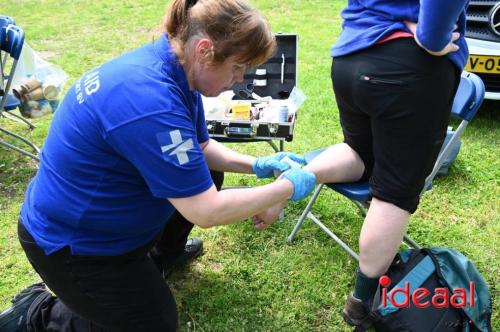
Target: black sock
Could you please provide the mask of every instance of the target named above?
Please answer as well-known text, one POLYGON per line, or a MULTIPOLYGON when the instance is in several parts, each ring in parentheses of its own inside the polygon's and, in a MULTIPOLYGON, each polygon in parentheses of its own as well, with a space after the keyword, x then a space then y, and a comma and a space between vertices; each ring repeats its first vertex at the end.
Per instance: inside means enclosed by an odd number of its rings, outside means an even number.
POLYGON ((367 301, 372 299, 377 289, 379 278, 370 278, 365 275, 359 268, 356 271, 356 278, 354 292, 354 297, 363 301, 367 301))

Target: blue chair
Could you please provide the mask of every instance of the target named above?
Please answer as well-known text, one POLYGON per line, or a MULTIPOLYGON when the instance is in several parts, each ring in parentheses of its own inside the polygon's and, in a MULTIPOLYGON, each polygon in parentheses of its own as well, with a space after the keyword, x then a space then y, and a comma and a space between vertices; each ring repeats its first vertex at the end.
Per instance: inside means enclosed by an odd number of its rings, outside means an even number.
MULTIPOLYGON (((0 15, 0 28, 1 28, 10 24, 15 26, 15 22, 13 18, 8 16, 0 15)), ((5 66, 7 58, 3 58, 1 57, 2 55, 0 51, 0 69, 2 72, 3 74, 3 68, 5 68, 5 66)), ((3 93, 4 91, 4 80, 0 81, 0 93, 3 93)))
POLYGON ((0 15, 0 27, 2 27, 10 24, 12 25, 16 25, 15 21, 12 17, 3 15, 0 15))
MULTIPOLYGON (((8 25, 15 25, 15 22, 13 18, 8 16, 0 15, 0 29, 8 25)), ((0 70, 2 74, 4 73, 4 69, 6 65, 7 57, 3 57, 2 51, 0 49, 0 70)), ((0 95, 3 96, 4 92, 4 84, 5 84, 4 80, 0 80, 0 95)))
MULTIPOLYGON (((24 42, 24 31, 19 27, 12 24, 6 24, 0 27, 0 77, 2 92, 0 95, 0 116, 19 107, 20 101, 11 94, 10 94, 12 82, 22 50, 24 42), (12 62, 9 73, 5 74, 7 58, 11 58, 12 62)), ((27 139, 7 129, 0 127, 0 131, 23 142, 32 148, 36 154, 30 152, 13 144, 0 139, 0 145, 13 150, 30 157, 38 161, 38 157, 39 149, 31 142, 27 139)), ((10 20, 4 16, 0 16, 0 23, 11 22, 14 20, 10 20)), ((32 128, 35 126, 21 117, 11 114, 26 123, 32 128)))
MULTIPOLYGON (((16 25, 14 19, 8 16, 0 15, 0 29, 10 24, 16 25)), ((3 58, 2 53, 0 49, 0 70, 2 74, 3 74, 6 63, 7 57, 3 58)), ((0 96, 3 96, 5 92, 4 85, 5 84, 4 80, 0 80, 0 96)))
MULTIPOLYGON (((451 137, 446 141, 439 154, 432 171, 426 179, 423 189, 420 196, 431 187, 432 181, 449 155, 454 149, 459 141, 461 136, 469 122, 473 119, 482 103, 485 92, 484 84, 478 76, 472 73, 464 72, 461 77, 461 81, 454 99, 451 115, 461 120, 460 124, 457 129, 453 131, 451 137)), ((355 259, 359 260, 359 255, 338 237, 315 216, 311 213, 311 209, 318 197, 320 193, 325 186, 335 191, 351 200, 359 209, 364 218, 371 200, 368 182, 357 182, 355 183, 343 183, 321 184, 317 187, 311 198, 287 240, 288 244, 292 241, 298 231, 307 217, 315 223, 355 259)), ((304 156, 308 163, 325 149, 310 152, 304 156)), ((409 246, 416 248, 420 248, 415 242, 405 235, 404 240, 409 246)))

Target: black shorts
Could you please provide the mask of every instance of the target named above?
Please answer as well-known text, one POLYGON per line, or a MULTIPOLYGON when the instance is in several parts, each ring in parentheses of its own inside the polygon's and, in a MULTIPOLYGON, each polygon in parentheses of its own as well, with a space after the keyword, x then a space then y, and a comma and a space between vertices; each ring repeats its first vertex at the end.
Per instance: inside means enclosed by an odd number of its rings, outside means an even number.
POLYGON ((437 57, 429 54, 421 48, 410 38, 401 38, 345 56, 335 58, 332 65, 332 78, 334 91, 340 114, 340 120, 344 136, 344 141, 359 154, 365 165, 364 178, 369 180, 371 194, 378 199, 389 202, 412 213, 416 210, 425 179, 431 171, 445 137, 453 99, 460 80, 460 71, 447 57, 437 57))

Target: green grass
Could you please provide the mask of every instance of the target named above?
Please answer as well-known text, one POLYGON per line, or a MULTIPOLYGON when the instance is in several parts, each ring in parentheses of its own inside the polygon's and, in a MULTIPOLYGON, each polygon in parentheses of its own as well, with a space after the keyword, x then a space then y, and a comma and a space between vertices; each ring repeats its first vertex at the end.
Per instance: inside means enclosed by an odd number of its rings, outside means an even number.
MULTIPOLYGON (((306 222, 292 245, 286 245, 285 240, 305 205, 306 201, 292 204, 287 208, 285 219, 264 232, 256 233, 249 222, 206 230, 194 230, 205 240, 206 254, 190 267, 175 273, 168 282, 173 289, 178 303, 181 331, 351 331, 342 321, 340 313, 346 295, 352 287, 355 265, 348 255, 311 222, 306 222)), ((500 104, 491 103, 483 109, 466 131, 461 152, 448 175, 437 180, 432 191, 425 195, 418 211, 411 219, 409 234, 421 245, 454 247, 469 256, 483 274, 494 297, 494 309, 499 307, 500 265, 498 261, 500 251, 499 188, 500 104)), ((111 58, 150 41, 161 20, 167 1, 142 0, 138 1, 84 1, 80 0, 20 1, 8 0, 2 2, 1 14, 13 16, 26 32, 27 41, 48 60, 60 65, 70 76, 70 84, 83 73, 111 58)), ((299 34, 299 85, 309 97, 299 114, 293 142, 286 144, 285 149, 302 153, 340 141, 342 137, 329 77, 330 62, 329 49, 340 32, 341 22, 339 13, 345 1, 269 1, 259 0, 254 2, 269 18, 274 31, 294 32, 299 34)), ((19 246, 16 235, 16 223, 25 188, 36 171, 35 163, 10 151, 0 150, 0 309, 8 308, 10 298, 24 287, 38 279, 19 246)), ((324 191, 313 211, 355 248, 362 221, 353 205, 334 193, 324 191)), ((33 121, 39 126, 31 133, 21 125, 0 118, 0 124, 25 134, 42 146, 52 117, 48 116, 33 121)), ((273 151, 265 144, 232 144, 235 149, 256 155, 266 155, 273 151)), ((227 175, 226 185, 267 183, 250 176, 227 175)), ((500 317, 495 310, 493 319, 496 329, 500 328, 500 317)))

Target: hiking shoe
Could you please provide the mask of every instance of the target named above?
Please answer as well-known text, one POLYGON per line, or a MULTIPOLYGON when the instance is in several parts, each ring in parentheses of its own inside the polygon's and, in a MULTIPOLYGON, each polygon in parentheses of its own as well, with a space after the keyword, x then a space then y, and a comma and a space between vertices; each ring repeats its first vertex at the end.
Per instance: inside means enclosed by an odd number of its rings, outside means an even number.
POLYGON ((173 271, 173 270, 186 264, 193 260, 202 255, 203 251, 203 241, 197 237, 189 238, 187 241, 183 251, 176 255, 171 255, 167 256, 153 251, 150 255, 153 260, 161 272, 164 278, 168 277, 173 271))
POLYGON ((52 296, 43 283, 39 283, 30 286, 23 290, 12 299, 12 306, 1 313, 0 314, 0 331, 5 332, 23 332, 28 331, 28 313, 32 304, 40 302, 48 297, 52 296))
POLYGON ((369 312, 365 303, 361 300, 357 298, 351 293, 348 296, 342 313, 344 321, 348 324, 354 326, 359 326, 368 318, 369 312))

